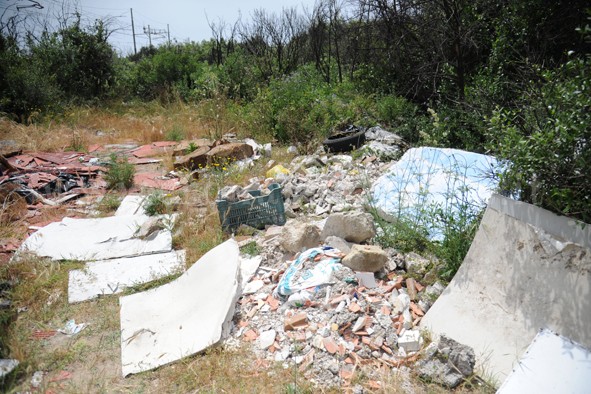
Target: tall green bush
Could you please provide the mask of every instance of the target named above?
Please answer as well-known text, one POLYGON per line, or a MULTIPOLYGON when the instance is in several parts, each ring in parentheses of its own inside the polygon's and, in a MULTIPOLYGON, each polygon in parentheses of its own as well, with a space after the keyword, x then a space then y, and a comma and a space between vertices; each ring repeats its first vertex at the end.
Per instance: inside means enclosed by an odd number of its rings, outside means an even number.
POLYGON ((510 164, 507 171, 502 178, 502 187, 520 194, 521 198, 527 202, 534 203, 557 213, 567 215, 591 223, 591 149, 591 57, 571 59, 558 70, 539 70, 537 81, 532 81, 523 95, 524 106, 519 109, 498 109, 490 120, 490 149, 501 157, 508 160, 510 164))

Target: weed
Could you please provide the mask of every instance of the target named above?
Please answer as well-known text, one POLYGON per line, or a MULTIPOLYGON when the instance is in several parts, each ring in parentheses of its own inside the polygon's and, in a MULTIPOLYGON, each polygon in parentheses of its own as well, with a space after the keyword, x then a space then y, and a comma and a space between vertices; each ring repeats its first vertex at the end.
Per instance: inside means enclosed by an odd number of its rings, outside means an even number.
POLYGON ((107 187, 110 189, 129 189, 133 186, 135 171, 135 167, 124 158, 118 158, 114 153, 110 157, 109 168, 104 176, 107 183, 107 187))
POLYGON ((184 151, 184 154, 187 155, 193 152, 198 149, 198 145, 193 142, 190 142, 188 146, 184 151))
POLYGON ((256 256, 260 254, 260 250, 256 242, 250 242, 241 248, 241 252, 246 255, 249 256, 256 256))
POLYGON ((183 274, 181 272, 176 272, 161 278, 145 283, 133 285, 126 288, 123 293, 125 295, 133 294, 134 293, 146 291, 155 288, 159 287, 176 279, 183 274))
POLYGON ((119 195, 110 193, 104 196, 100 201, 97 207, 98 211, 105 214, 110 213, 116 211, 119 207, 122 201, 119 195))
POLYGON ((166 213, 167 209, 167 205, 165 201, 165 196, 162 192, 158 191, 147 196, 145 201, 143 205, 146 212, 148 216, 153 216, 166 213))
POLYGON ((183 140, 185 137, 185 133, 182 127, 179 127, 181 126, 175 124, 171 129, 167 131, 165 135, 165 139, 168 141, 175 141, 179 142, 183 140))

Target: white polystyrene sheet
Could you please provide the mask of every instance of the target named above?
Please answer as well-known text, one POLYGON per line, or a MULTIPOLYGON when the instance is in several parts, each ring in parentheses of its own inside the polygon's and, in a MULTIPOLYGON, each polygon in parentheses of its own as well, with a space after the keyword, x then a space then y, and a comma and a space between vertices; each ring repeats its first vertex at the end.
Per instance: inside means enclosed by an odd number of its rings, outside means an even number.
POLYGON ((240 273, 239 247, 235 240, 230 239, 207 253, 182 275, 174 281, 154 289, 120 298, 122 376, 149 370, 199 352, 216 343, 221 339, 223 330, 232 318, 239 287, 240 273))
POLYGON ((250 280, 256 272, 262 260, 262 256, 257 256, 249 257, 241 256, 240 268, 241 270, 241 288, 244 289, 246 285, 250 280))
POLYGON ((60 222, 54 222, 42 228, 26 239, 18 251, 26 251, 34 253, 42 257, 49 257, 55 260, 78 260, 87 261, 136 256, 147 254, 167 252, 172 250, 172 233, 166 229, 155 233, 144 239, 134 238, 136 232, 149 217, 144 215, 133 215, 131 216, 116 216, 92 219, 75 219, 66 217, 60 222))
MULTIPOLYGON (((498 185, 498 177, 492 176, 498 169, 498 162, 494 157, 455 149, 443 149, 427 147, 410 149, 372 185, 372 198, 376 208, 387 219, 405 216, 413 219, 418 217, 424 209, 438 207, 453 215, 460 210, 470 210, 474 213, 483 208, 498 185)), ((442 239, 441 229, 435 226, 431 231, 431 239, 442 239)))
POLYGON ((497 394, 536 394, 551 393, 574 394, 587 394, 591 392, 591 354, 588 350, 566 338, 545 329, 538 333, 525 353, 498 391, 497 394))
POLYGON ((68 299, 70 303, 85 301, 101 296, 119 293, 128 287, 149 282, 183 270, 185 259, 185 250, 176 251, 125 258, 105 260, 87 263, 84 269, 69 271, 68 299))

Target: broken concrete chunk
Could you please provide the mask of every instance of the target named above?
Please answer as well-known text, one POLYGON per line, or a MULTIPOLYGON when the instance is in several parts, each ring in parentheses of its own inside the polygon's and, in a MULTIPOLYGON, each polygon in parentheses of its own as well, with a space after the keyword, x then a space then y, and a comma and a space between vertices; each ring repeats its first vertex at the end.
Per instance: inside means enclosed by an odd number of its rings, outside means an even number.
POLYGON ((330 236, 337 236, 350 242, 359 243, 364 242, 374 237, 376 233, 373 217, 368 213, 358 211, 356 212, 348 212, 331 214, 327 219, 322 232, 321 237, 323 240, 330 236))
POLYGON ((254 152, 251 145, 244 143, 229 143, 227 144, 219 145, 209 150, 206 155, 208 164, 219 164, 223 165, 231 162, 248 158, 253 156, 254 152))
POLYGON ((294 330, 298 328, 303 327, 307 324, 307 320, 308 321, 306 312, 301 312, 285 319, 284 325, 284 329, 285 331, 294 330))
POLYGON ((198 352, 218 342, 225 333, 232 318, 238 294, 240 262, 238 244, 231 238, 207 253, 179 278, 160 287, 120 298, 121 312, 121 359, 123 376, 152 369, 198 352))
POLYGON ((419 330, 406 330, 398 339, 398 346, 402 348, 407 352, 415 352, 420 350, 422 340, 419 330))
POLYGON ((324 244, 332 247, 339 250, 345 254, 349 253, 351 249, 352 243, 346 241, 342 238, 335 236, 329 236, 324 239, 324 244))
POLYGON ((362 330, 365 326, 366 322, 366 316, 363 316, 358 318, 352 328, 352 331, 355 332, 362 330))
MULTIPOLYGON (((239 200, 239 196, 244 193, 243 192, 243 188, 241 186, 237 185, 234 185, 230 186, 224 186, 218 193, 218 200, 225 200, 229 202, 235 202, 239 200)), ((249 196, 252 198, 251 194, 249 196)))
POLYGON ((342 264, 356 271, 369 272, 376 272, 382 269, 388 259, 387 255, 379 246, 369 245, 353 245, 349 254, 344 257, 342 261, 342 264))
POLYGON ((356 272, 356 274, 355 275, 359 283, 359 285, 364 287, 368 289, 372 289, 378 286, 373 272, 356 272))
POLYGON ((283 227, 281 239, 281 245, 287 252, 296 253, 300 252, 304 249, 313 248, 318 246, 320 242, 320 229, 315 225, 310 223, 299 221, 291 221, 283 227))
POLYGON ((262 280, 255 280, 250 282, 244 287, 244 288, 242 293, 245 295, 254 294, 264 286, 264 281, 262 280))
POLYGON ((405 260, 404 267, 410 275, 416 275, 420 276, 424 275, 432 264, 432 261, 413 252, 405 254, 405 260))
POLYGON ((210 150, 210 148, 206 146, 199 148, 187 155, 178 157, 177 158, 173 166, 175 170, 185 169, 188 170, 196 170, 205 167, 208 163, 208 158, 207 154, 210 150))
POLYGON ((458 386, 462 381, 473 373, 475 362, 475 354, 471 347, 463 345, 452 339, 442 335, 437 346, 437 350, 433 352, 429 352, 431 357, 419 363, 419 372, 420 376, 450 388, 458 386))
POLYGON ((273 345, 274 342, 277 334, 275 330, 271 328, 271 330, 261 332, 260 335, 257 340, 257 344, 259 348, 263 350, 268 348, 273 345))

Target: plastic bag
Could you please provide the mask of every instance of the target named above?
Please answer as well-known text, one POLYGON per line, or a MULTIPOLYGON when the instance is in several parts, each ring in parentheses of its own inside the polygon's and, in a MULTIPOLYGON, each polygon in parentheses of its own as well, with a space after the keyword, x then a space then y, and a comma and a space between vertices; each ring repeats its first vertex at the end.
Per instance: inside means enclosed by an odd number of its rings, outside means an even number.
POLYGON ((281 278, 274 292, 275 296, 288 296, 302 290, 311 288, 325 284, 330 283, 332 278, 332 273, 342 268, 341 261, 342 254, 339 250, 326 246, 322 247, 309 249, 304 252, 295 260, 291 264, 281 278))

